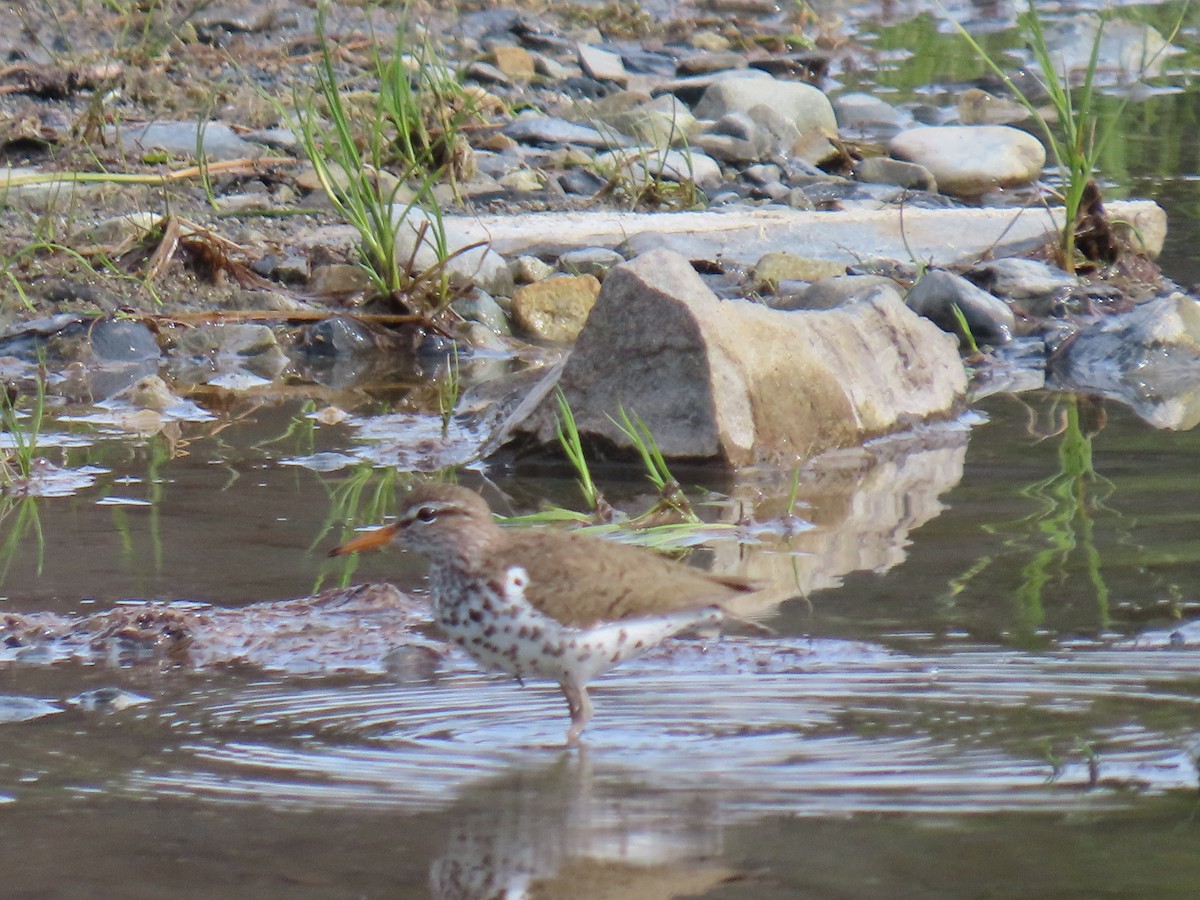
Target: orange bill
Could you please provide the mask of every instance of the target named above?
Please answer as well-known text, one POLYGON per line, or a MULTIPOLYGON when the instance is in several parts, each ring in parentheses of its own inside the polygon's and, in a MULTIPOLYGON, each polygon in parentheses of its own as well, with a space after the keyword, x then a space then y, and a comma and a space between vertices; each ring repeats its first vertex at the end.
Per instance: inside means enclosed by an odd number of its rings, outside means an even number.
POLYGON ((338 556, 351 554, 380 547, 388 543, 396 533, 397 526, 393 523, 365 532, 334 548, 329 552, 329 556, 338 556))

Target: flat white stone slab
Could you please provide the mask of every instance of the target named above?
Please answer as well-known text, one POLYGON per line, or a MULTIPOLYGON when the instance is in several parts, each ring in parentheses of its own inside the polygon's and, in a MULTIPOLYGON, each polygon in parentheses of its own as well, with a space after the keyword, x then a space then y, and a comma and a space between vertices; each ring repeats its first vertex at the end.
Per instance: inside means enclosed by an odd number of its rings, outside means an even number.
MULTIPOLYGON (((660 213, 584 212, 549 212, 477 217, 445 216, 445 223, 473 240, 489 240, 496 251, 509 258, 524 254, 558 254, 583 247, 615 247, 633 238, 647 250, 651 245, 671 249, 691 259, 719 260, 731 265, 752 266, 766 253, 776 251, 846 263, 880 258, 948 265, 984 257, 1012 255, 1018 246, 1038 240, 1061 227, 1061 210, 1031 209, 904 209, 805 211, 778 209, 660 213)), ((1167 228, 1166 213, 1151 200, 1113 201, 1105 203, 1111 220, 1133 227, 1143 250, 1153 257, 1161 251, 1167 228)))

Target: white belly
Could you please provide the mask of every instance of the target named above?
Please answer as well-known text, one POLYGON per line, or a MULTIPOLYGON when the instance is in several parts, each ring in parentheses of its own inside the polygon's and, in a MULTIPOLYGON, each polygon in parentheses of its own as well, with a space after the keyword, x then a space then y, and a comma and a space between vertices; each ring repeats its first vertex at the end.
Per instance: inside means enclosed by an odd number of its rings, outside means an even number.
POLYGON ((538 611, 524 598, 528 575, 521 566, 510 567, 502 584, 491 588, 479 583, 464 592, 461 585, 446 585, 435 580, 432 586, 435 614, 448 639, 464 649, 486 668, 507 672, 519 678, 537 676, 584 684, 621 662, 647 650, 680 631, 698 624, 718 624, 721 620, 721 610, 711 607, 578 628, 567 627, 538 611), (447 596, 471 596, 473 600, 448 603, 447 596))

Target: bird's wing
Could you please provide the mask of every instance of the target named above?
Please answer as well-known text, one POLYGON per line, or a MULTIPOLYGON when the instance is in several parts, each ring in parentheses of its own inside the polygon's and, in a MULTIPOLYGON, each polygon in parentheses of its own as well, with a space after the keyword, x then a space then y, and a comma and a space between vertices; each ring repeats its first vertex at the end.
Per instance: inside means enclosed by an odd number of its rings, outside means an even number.
POLYGON ((598 538, 546 530, 505 532, 506 539, 493 549, 491 565, 498 567, 522 566, 529 575, 525 595, 535 609, 571 627, 586 627, 602 621, 614 621, 724 604, 736 594, 758 589, 754 583, 734 577, 714 576, 643 549, 598 538))

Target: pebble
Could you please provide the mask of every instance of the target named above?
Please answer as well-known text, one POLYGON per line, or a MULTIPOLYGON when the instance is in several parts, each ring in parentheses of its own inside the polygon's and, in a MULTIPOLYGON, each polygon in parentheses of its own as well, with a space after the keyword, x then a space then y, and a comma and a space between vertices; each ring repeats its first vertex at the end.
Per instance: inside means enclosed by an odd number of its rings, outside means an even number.
POLYGON ((583 72, 590 77, 601 82, 607 81, 625 85, 629 79, 629 75, 625 68, 621 55, 604 49, 587 44, 579 44, 578 49, 578 59, 583 72))
POLYGON ((629 145, 632 141, 624 135, 604 134, 592 127, 569 122, 564 119, 538 115, 520 117, 504 127, 503 133, 516 141, 537 146, 574 145, 596 148, 606 148, 629 145))
POLYGON ((320 356, 352 356, 365 353, 376 348, 376 343, 369 328, 355 320, 344 316, 333 316, 307 326, 304 330, 302 344, 304 350, 310 354, 320 356))
POLYGON ((957 102, 957 110, 960 124, 967 125, 993 124, 998 125, 1016 124, 1030 117, 1030 112, 1020 103, 996 96, 978 88, 970 88, 964 92, 957 102))
POLYGON ((369 289, 371 282, 369 275, 361 266, 343 263, 334 263, 313 267, 308 283, 309 290, 318 295, 338 296, 357 293, 369 289))
POLYGON ((959 196, 977 196, 992 188, 1027 184, 1039 177, 1046 160, 1044 148, 1040 141, 1026 132, 1004 125, 920 127, 900 131, 889 143, 889 152, 895 158, 920 164, 930 171, 943 192, 959 196))
POLYGON ((274 268, 273 274, 276 279, 287 284, 297 284, 306 282, 310 274, 310 262, 308 257, 302 254, 290 253, 280 260, 274 268))
POLYGON ((548 278, 555 274, 555 268, 537 257, 528 255, 522 255, 513 260, 510 264, 510 269, 514 282, 518 284, 528 284, 548 278))
POLYGON ((554 82, 563 82, 580 74, 579 70, 562 64, 551 57, 540 54, 534 54, 535 72, 554 82))
POLYGON ((529 81, 536 73, 536 67, 533 55, 527 50, 522 47, 513 45, 500 45, 492 48, 489 55, 491 63, 503 74, 514 81, 529 81))
POLYGON ((757 124, 747 113, 732 113, 722 117, 706 130, 693 139, 694 145, 716 159, 730 163, 742 163, 755 162, 767 156, 771 150, 771 136, 757 124))
POLYGON ((845 264, 823 259, 810 258, 783 251, 775 251, 763 255, 754 266, 753 279, 760 285, 773 285, 783 281, 812 281, 829 276, 845 274, 845 264))
POLYGON ((204 356, 215 354, 224 354, 247 357, 278 352, 278 341, 272 329, 268 325, 239 323, 230 323, 217 325, 203 324, 178 332, 172 352, 177 355, 204 356))
POLYGON ((492 296, 483 291, 476 289, 470 295, 456 299, 451 304, 451 308, 466 320, 484 325, 495 334, 512 335, 508 317, 502 308, 492 296))
POLYGON ((817 279, 786 297, 781 284, 780 300, 772 305, 781 309, 830 309, 865 298, 880 286, 896 290, 896 282, 884 276, 874 275, 855 275, 840 274, 817 279))
POLYGON ((699 54, 681 60, 678 67, 678 73, 683 76, 702 75, 722 71, 747 68, 748 63, 744 55, 736 52, 712 52, 699 54))
POLYGON ((700 116, 695 107, 710 87, 725 80, 739 80, 743 79, 760 81, 771 79, 770 75, 759 69, 740 67, 695 75, 680 77, 662 82, 651 92, 655 94, 669 93, 678 97, 692 108, 694 113, 700 116))
POLYGON ((97 321, 90 328, 88 334, 92 352, 96 359, 105 363, 125 364, 160 358, 160 350, 158 341, 148 327, 137 321, 105 318, 97 321))
POLYGON ((539 191, 545 186, 544 176, 530 169, 521 168, 510 172, 499 179, 499 185, 506 189, 515 193, 527 193, 539 191))
POLYGON ((593 196, 607 185, 609 180, 602 177, 589 169, 577 169, 569 169, 558 177, 559 184, 564 193, 582 196, 593 196))
POLYGON ((963 276, 982 289, 992 294, 1013 299, 1031 299, 1074 288, 1078 281, 1066 272, 1048 263, 1037 260, 1017 258, 1006 258, 977 263, 963 276))
POLYGON ((569 342, 577 338, 594 304, 600 289, 600 282, 591 275, 559 276, 519 287, 512 294, 512 320, 524 334, 532 338, 559 343, 569 342))
POLYGON ((893 134, 905 123, 905 117, 896 109, 889 104, 869 94, 859 92, 855 92, 833 99, 832 105, 842 131, 852 131, 860 134, 883 135, 893 134))
POLYGON ((936 179, 928 169, 918 164, 884 157, 869 157, 862 160, 854 169, 855 178, 863 182, 895 185, 904 188, 935 193, 938 187, 936 179))
POLYGON ((623 256, 614 250, 602 247, 576 249, 560 255, 557 262, 559 269, 566 273, 580 275, 590 275, 602 280, 607 271, 625 261, 623 256))
POLYGON ((515 86, 515 81, 495 65, 482 61, 477 60, 469 64, 465 71, 465 77, 481 84, 498 85, 511 88, 515 86))
POLYGON ((837 120, 831 103, 822 91, 808 84, 776 80, 768 75, 759 77, 728 78, 718 81, 707 88, 693 111, 697 118, 715 120, 736 111, 749 114, 762 124, 764 119, 753 115, 756 109, 763 108, 789 123, 801 134, 835 135, 837 131, 837 120))
POLYGON ((652 99, 649 95, 632 92, 623 92, 601 99, 592 105, 590 116, 614 129, 620 134, 633 136, 641 145, 662 149, 672 146, 686 145, 698 122, 684 103, 672 95, 661 95, 652 99))
MULTIPOLYGON (((715 54, 730 50, 731 44, 730 40, 723 35, 716 31, 705 29, 692 34, 690 41, 691 45, 697 49, 715 54)), ((741 54, 735 53, 727 54, 735 58, 734 64, 740 63, 744 65, 745 61, 741 54)))

